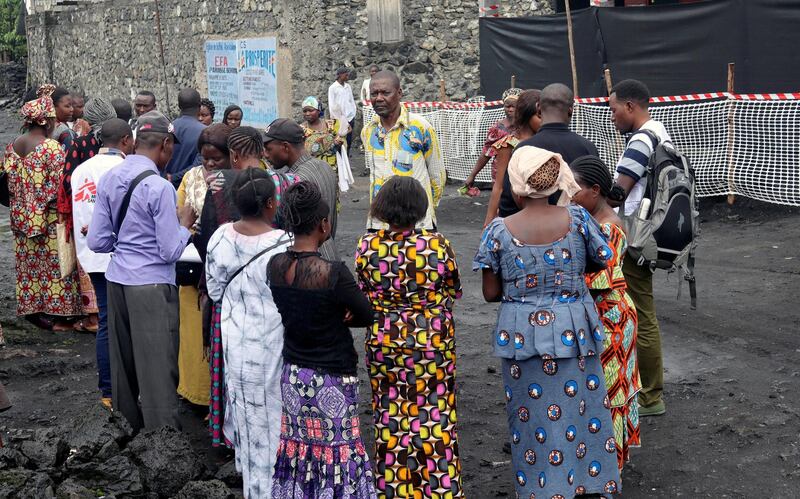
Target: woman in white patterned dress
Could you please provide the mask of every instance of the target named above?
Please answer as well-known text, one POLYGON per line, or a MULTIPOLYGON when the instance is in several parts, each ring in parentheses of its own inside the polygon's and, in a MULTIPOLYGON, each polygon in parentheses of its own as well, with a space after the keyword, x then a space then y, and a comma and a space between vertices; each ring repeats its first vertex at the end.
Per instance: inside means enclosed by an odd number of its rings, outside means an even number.
POLYGON ((284 231, 272 228, 275 211, 275 187, 270 175, 258 170, 249 169, 240 173, 233 187, 235 205, 242 217, 239 221, 220 226, 209 241, 206 268, 209 297, 216 302, 222 301, 221 332, 224 362, 224 381, 226 396, 223 429, 226 438, 234 444, 236 469, 243 474, 244 496, 251 499, 270 497, 273 472, 279 442, 282 404, 280 386, 284 329, 266 279, 267 264, 274 255, 284 252, 292 241, 284 231))

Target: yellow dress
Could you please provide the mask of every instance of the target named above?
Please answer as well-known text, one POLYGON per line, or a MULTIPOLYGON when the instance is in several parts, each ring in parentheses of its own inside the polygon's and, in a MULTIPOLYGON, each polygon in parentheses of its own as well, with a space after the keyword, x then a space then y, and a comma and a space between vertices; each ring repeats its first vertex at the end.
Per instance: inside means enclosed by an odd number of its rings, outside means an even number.
MULTIPOLYGON (((202 317, 199 305, 199 294, 197 288, 193 286, 179 286, 180 319, 180 341, 178 361, 179 375, 179 382, 177 393, 192 403, 199 405, 208 405, 210 396, 210 379, 209 362, 204 357, 204 352, 202 336, 202 317)), ((178 202, 178 208, 188 203, 200 214, 207 187, 203 166, 197 166, 186 173, 177 192, 178 202)))

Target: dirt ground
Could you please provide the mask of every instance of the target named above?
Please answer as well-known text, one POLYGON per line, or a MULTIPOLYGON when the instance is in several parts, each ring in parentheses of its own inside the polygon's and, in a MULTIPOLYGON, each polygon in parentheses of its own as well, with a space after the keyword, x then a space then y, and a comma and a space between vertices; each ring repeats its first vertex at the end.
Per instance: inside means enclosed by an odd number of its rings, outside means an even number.
MULTIPOLYGON (((657 307, 665 350, 667 415, 642 420, 642 448, 633 450, 631 463, 624 469, 622 498, 712 497, 717 498, 797 498, 800 481, 800 361, 800 309, 795 300, 800 288, 800 211, 739 199, 732 209, 719 200, 702 200, 703 233, 697 260, 698 310, 691 311, 685 286, 682 299, 676 300, 679 278, 659 273, 655 280, 657 307)), ((514 497, 510 455, 502 452, 507 436, 503 394, 498 360, 491 356, 491 331, 494 325, 496 305, 483 303, 479 275, 470 271, 472 257, 478 243, 488 192, 475 199, 460 197, 451 185, 437 212, 441 230, 456 247, 465 293, 457 306, 459 435, 465 491, 472 498, 514 497)), ((6 437, 23 428, 68 428, 87 405, 98 403, 92 335, 76 333, 57 334, 40 331, 14 316, 14 264, 7 209, 0 210, 0 316, 9 345, 0 352, 0 380, 4 382, 15 407, 0 416, 0 432, 6 437)), ((367 179, 359 177, 354 190, 343 195, 337 242, 340 253, 350 260, 358 237, 363 231, 367 207, 367 179)), ((220 462, 219 454, 209 453, 200 413, 184 406, 184 425, 196 449, 206 455, 212 467, 220 462)), ((5 144, 14 131, 4 115, 0 119, 0 141, 5 144)), ((368 408, 368 384, 362 384, 362 409, 368 408)), ((355 332, 356 344, 363 343, 363 331, 355 332)))

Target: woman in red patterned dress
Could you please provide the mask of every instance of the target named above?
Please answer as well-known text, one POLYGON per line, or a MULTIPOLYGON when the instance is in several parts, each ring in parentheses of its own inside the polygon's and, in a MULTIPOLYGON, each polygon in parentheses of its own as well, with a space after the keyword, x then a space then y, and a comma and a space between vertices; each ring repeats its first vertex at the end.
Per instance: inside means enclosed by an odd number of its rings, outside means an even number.
POLYGON ((586 275, 587 285, 592 294, 605 330, 604 350, 601 356, 611 410, 619 469, 629 460, 629 447, 640 447, 640 438, 637 395, 641 386, 636 348, 637 316, 634 304, 626 290, 626 284, 621 267, 627 244, 622 222, 614 211, 606 202, 613 183, 610 171, 599 157, 585 156, 575 160, 571 165, 576 180, 582 189, 573 196, 573 201, 582 206, 597 220, 603 233, 608 237, 613 256, 606 270, 586 275))
POLYGON ((64 153, 59 143, 49 137, 53 132, 56 116, 54 105, 50 95, 55 87, 51 85, 46 85, 39 89, 39 99, 27 102, 21 109, 24 133, 6 147, 0 171, 6 174, 10 199, 10 223, 15 243, 17 316, 24 316, 36 325, 52 327, 55 331, 71 329, 65 318, 80 315, 82 310, 77 271, 63 278, 60 272, 56 227, 57 221, 56 198, 64 163, 64 153))

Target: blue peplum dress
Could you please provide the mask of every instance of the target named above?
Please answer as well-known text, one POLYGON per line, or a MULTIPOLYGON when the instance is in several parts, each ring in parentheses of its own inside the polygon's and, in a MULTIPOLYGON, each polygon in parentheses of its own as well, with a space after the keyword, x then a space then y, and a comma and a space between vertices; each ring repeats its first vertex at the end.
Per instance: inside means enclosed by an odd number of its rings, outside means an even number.
POLYGON ((492 340, 494 355, 501 358, 513 467, 518 497, 526 499, 560 499, 582 494, 614 494, 622 491, 610 410, 600 357, 603 346, 603 327, 584 279, 587 258, 603 267, 613 255, 607 240, 595 220, 581 207, 569 206, 570 230, 563 238, 548 244, 538 245, 523 244, 512 235, 501 218, 497 218, 486 228, 473 263, 473 270, 488 269, 502 277, 503 295, 492 340))

